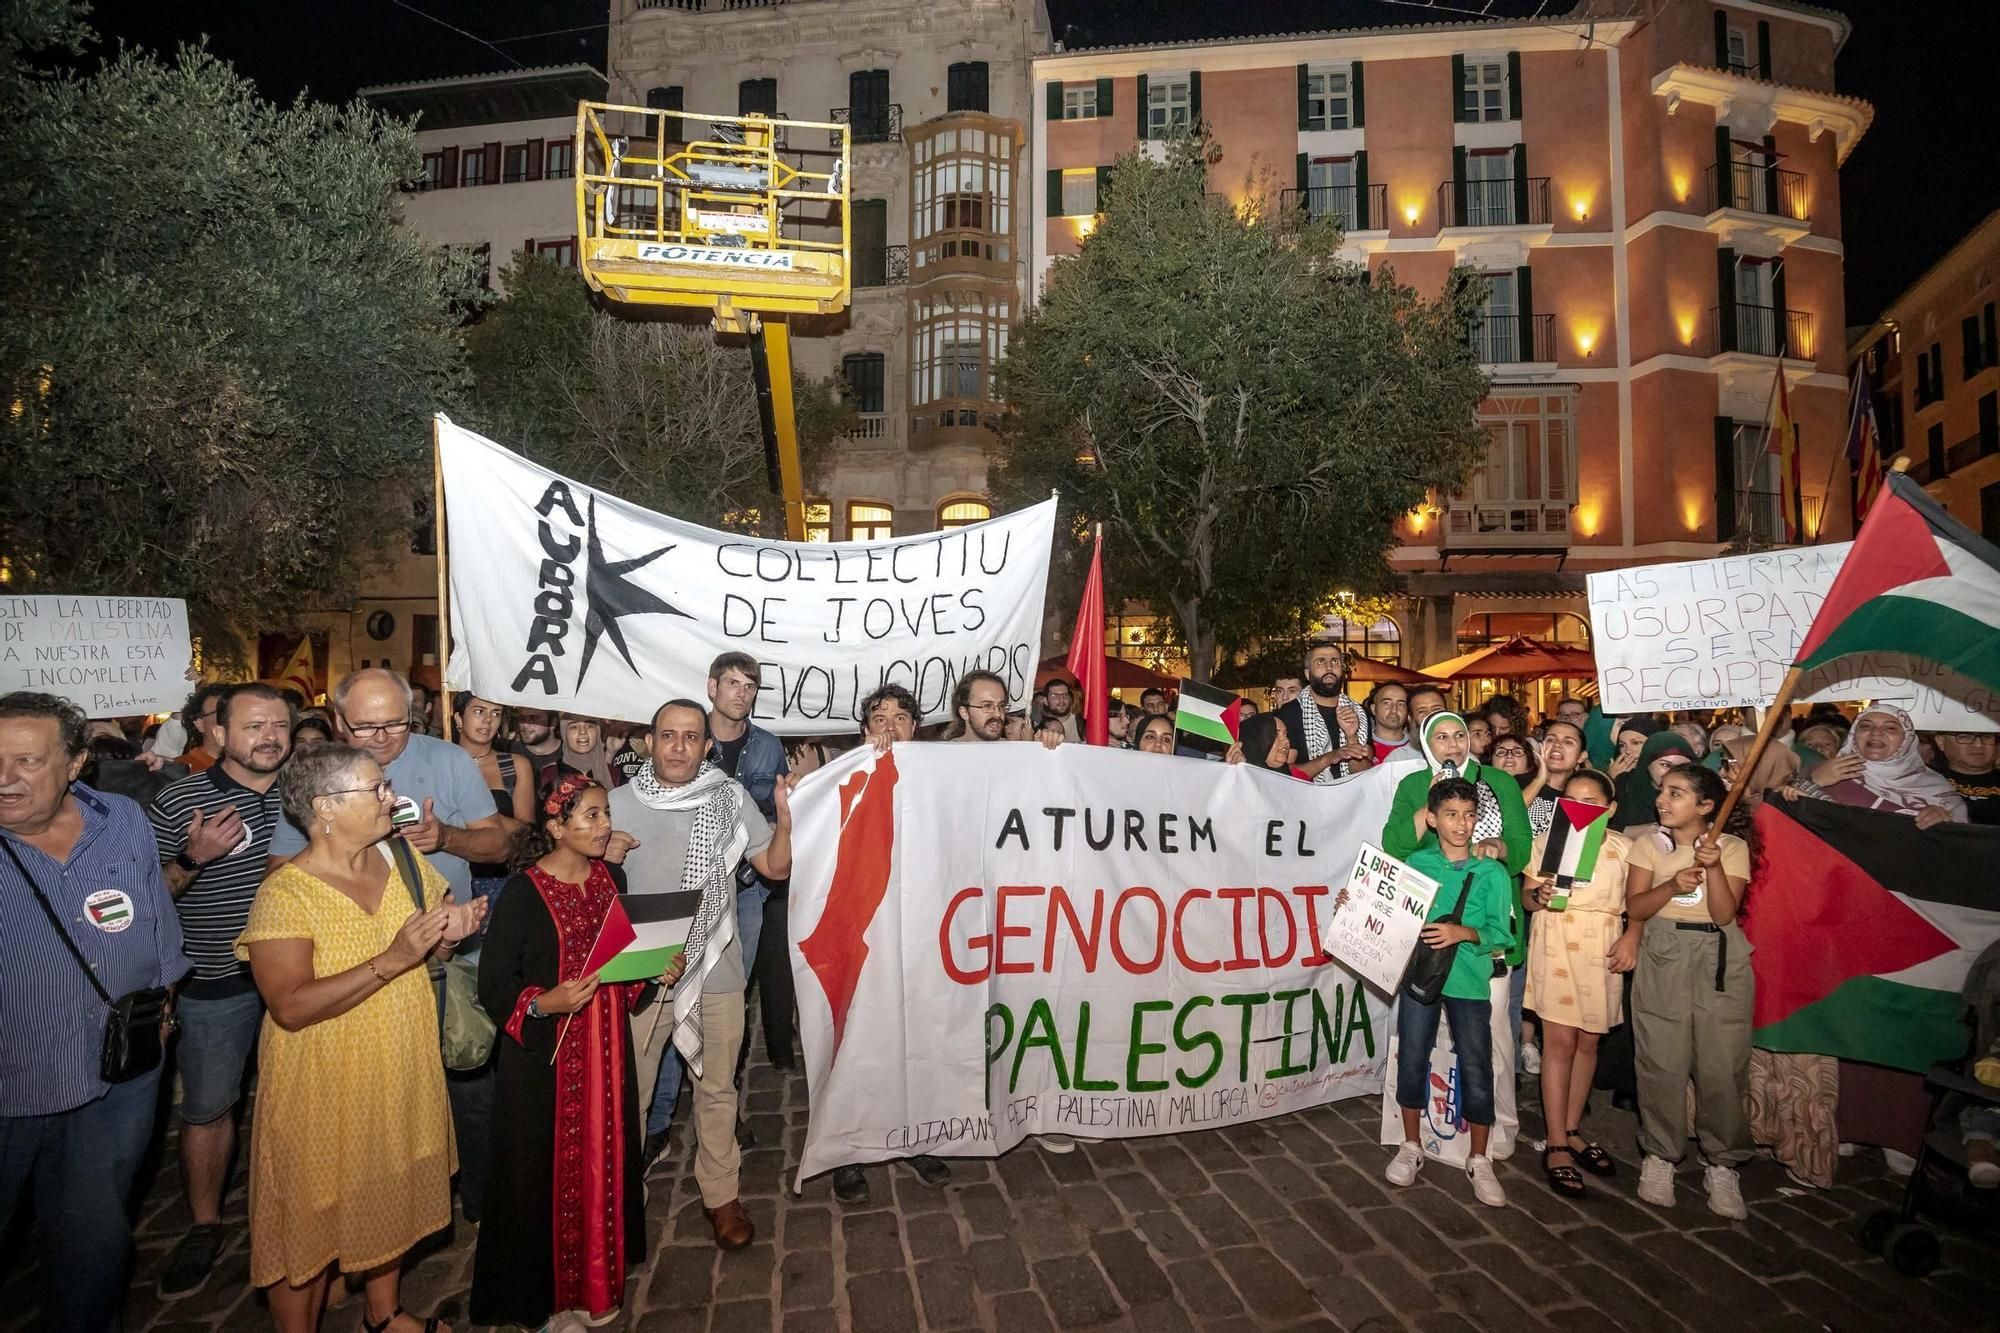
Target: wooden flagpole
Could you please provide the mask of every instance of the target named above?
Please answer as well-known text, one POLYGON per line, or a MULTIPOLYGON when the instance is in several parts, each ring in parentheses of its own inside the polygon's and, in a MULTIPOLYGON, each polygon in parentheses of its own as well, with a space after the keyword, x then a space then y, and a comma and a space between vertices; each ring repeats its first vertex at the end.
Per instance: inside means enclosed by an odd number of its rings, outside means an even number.
POLYGON ((434 415, 433 428, 434 543, 436 548, 439 639, 438 647, 439 689, 438 697, 440 733, 447 741, 453 740, 453 714, 451 706, 451 691, 446 676, 450 655, 450 618, 446 500, 443 476, 439 421, 434 415))

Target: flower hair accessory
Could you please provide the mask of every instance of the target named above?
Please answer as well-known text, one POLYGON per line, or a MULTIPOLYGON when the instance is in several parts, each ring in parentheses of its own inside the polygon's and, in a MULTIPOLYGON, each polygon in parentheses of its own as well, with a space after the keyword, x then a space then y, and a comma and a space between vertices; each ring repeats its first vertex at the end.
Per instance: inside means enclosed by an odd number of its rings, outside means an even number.
POLYGON ((587 773, 573 772, 562 778, 552 789, 543 804, 545 816, 558 817, 565 806, 584 790, 598 785, 595 779, 587 773))

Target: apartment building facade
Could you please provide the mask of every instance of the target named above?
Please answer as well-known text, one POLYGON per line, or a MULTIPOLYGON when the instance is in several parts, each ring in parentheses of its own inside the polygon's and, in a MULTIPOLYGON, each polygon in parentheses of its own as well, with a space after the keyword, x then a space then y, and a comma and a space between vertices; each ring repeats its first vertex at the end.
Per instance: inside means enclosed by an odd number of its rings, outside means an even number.
POLYGON ((1403 521, 1395 560, 1400 586, 1388 617, 1337 627, 1358 651, 1417 667, 1516 633, 1587 642, 1583 576, 1589 569, 1702 557, 1783 539, 1776 467, 1765 437, 1776 376, 1784 375, 1803 439, 1807 534, 1847 536, 1847 474, 1830 467, 1844 445, 1846 394, 1838 169, 1873 113, 1834 89, 1834 57, 1848 30, 1843 17, 1801 3, 1665 1, 1638 18, 1630 5, 1577 4, 1555 19, 1433 22, 1260 38, 1049 51, 1033 59, 1031 237, 1034 287, 1089 234, 1105 172, 1124 153, 1162 151, 1166 137, 1197 124, 1212 137, 1211 189, 1276 216, 1293 209, 1340 218, 1351 259, 1433 294, 1456 265, 1487 275, 1486 309, 1467 332, 1493 384, 1480 413, 1492 439, 1487 461, 1459 495, 1438 495, 1403 521))
POLYGON ((612 0, 608 55, 611 101, 725 117, 753 112, 797 120, 845 122, 851 134, 850 225, 855 288, 846 318, 794 325, 794 360, 806 375, 842 374, 860 416, 858 428, 837 444, 830 476, 808 505, 808 533, 815 541, 872 538, 953 527, 988 517, 985 452, 995 411, 993 376, 1026 293, 1027 60, 1039 26, 1035 0, 612 0))
POLYGON ((1960 520, 1992 540, 2000 541, 2000 321, 1995 318, 2000 305, 2000 211, 1989 215, 1888 307, 1879 320, 1861 331, 1850 346, 1850 374, 1868 377, 1883 454, 1908 456, 1913 475, 1960 520))

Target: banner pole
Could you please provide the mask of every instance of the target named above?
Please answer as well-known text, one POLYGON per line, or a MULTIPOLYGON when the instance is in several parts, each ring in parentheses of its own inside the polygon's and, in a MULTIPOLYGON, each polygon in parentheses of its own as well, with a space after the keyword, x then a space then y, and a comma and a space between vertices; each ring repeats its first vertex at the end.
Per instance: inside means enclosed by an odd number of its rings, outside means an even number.
POLYGON ((433 416, 434 543, 436 548, 439 639, 438 647, 439 689, 438 697, 440 733, 447 742, 453 739, 453 714, 451 706, 451 692, 446 676, 450 653, 450 620, 446 500, 443 479, 439 420, 433 416))
POLYGON ((1770 744, 1781 719, 1789 721, 1789 708, 1802 674, 1796 664, 1789 669, 1774 700, 1765 708, 1762 722, 1737 778, 1731 787, 1713 821, 1713 828, 1719 834, 1737 806, 1760 761, 1770 744))

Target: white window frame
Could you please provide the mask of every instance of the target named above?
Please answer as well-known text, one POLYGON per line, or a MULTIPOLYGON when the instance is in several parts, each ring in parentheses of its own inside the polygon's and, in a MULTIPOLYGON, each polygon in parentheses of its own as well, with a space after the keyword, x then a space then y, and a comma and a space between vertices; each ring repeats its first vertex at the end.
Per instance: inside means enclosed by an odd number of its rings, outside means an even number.
POLYGON ((1097 85, 1095 80, 1081 83, 1064 83, 1062 97, 1063 121, 1094 119, 1098 118, 1097 99, 1097 85))
POLYGON ((1736 208, 1759 213, 1772 213, 1776 211, 1770 192, 1770 179, 1766 170, 1776 165, 1777 158, 1761 145, 1732 139, 1730 145, 1732 180, 1732 198, 1736 208), (1746 169, 1743 175, 1734 175, 1738 166, 1746 169))
POLYGON ((1511 149, 1502 151, 1474 150, 1466 154, 1466 197, 1464 210, 1467 226, 1503 226, 1516 224, 1513 182, 1515 155, 1511 149))
POLYGON ((1465 59, 1466 82, 1460 92, 1461 104, 1467 111, 1466 120, 1476 123, 1502 122, 1509 119, 1508 61, 1504 55, 1486 56, 1467 55, 1465 59))
POLYGON ((1754 67, 1754 46, 1747 30, 1732 25, 1727 28, 1726 47, 1727 58, 1732 69, 1750 69, 1754 67))
POLYGON ((1093 168, 1063 168, 1061 175, 1061 208, 1064 216, 1087 216, 1096 214, 1099 210, 1097 191, 1098 172, 1093 168))
POLYGON ((1342 130, 1352 128, 1352 64, 1338 64, 1322 66, 1309 66, 1307 74, 1307 129, 1311 131, 1342 130), (1337 80, 1338 90, 1333 87, 1337 80))
POLYGON ((1482 364, 1512 364, 1521 360, 1521 332, 1518 301, 1518 276, 1512 269, 1485 273, 1488 284, 1486 299, 1482 309, 1485 319, 1481 322, 1476 358, 1482 364))
POLYGON ((1163 140, 1192 127, 1192 81, 1190 73, 1182 73, 1149 76, 1147 92, 1147 139, 1163 140))
POLYGON ((1312 218, 1336 217, 1343 229, 1350 230, 1354 227, 1357 200, 1354 191, 1356 185, 1355 158, 1351 156, 1324 156, 1310 160, 1308 164, 1306 211, 1312 218))

